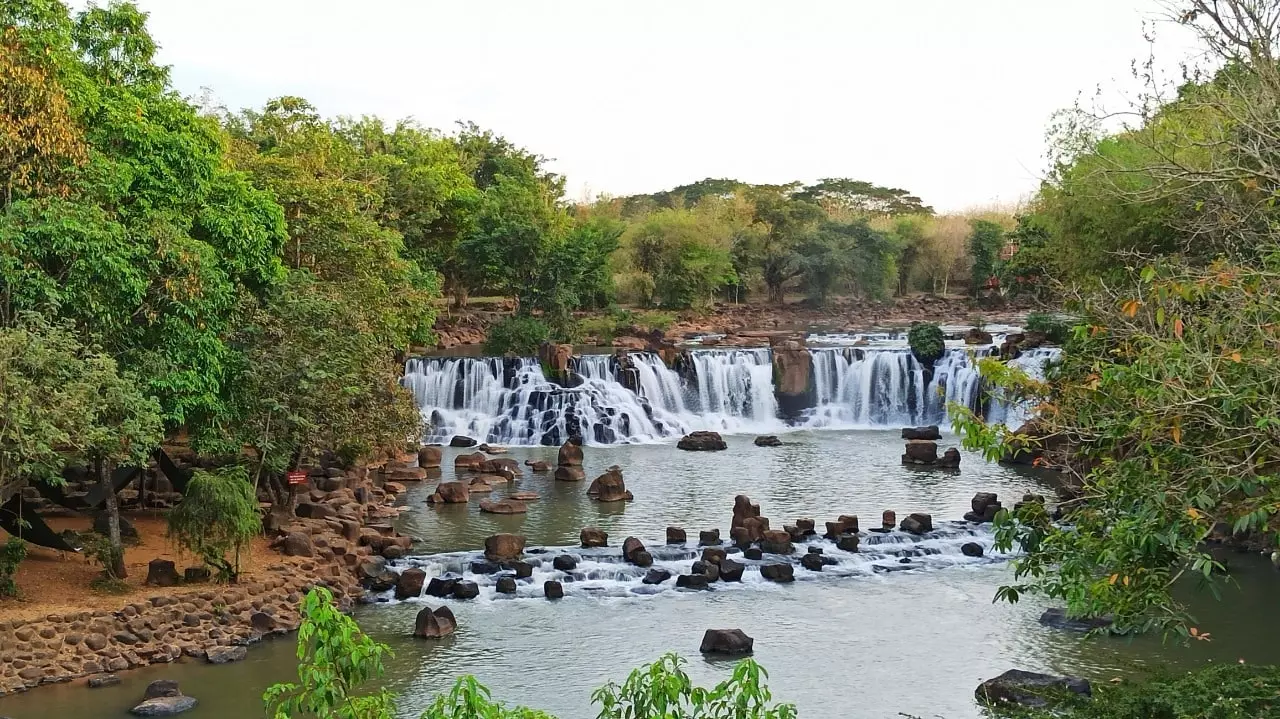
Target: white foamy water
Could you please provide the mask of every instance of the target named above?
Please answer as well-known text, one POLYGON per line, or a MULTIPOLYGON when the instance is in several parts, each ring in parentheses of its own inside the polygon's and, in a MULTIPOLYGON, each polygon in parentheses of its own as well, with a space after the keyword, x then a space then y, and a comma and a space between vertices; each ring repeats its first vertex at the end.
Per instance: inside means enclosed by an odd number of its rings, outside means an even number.
MULTIPOLYGON (((873 579, 904 571, 932 571, 1006 561, 1009 555, 993 554, 994 540, 988 526, 958 521, 936 523, 934 531, 918 536, 899 531, 885 533, 861 532, 858 552, 841 551, 834 542, 817 536, 796 544, 793 555, 764 554, 761 560, 749 560, 727 543, 716 545, 736 553, 728 556, 745 567, 741 582, 711 582, 709 590, 691 590, 676 587, 678 575, 688 574, 705 549, 693 541, 678 546, 649 541, 645 546, 655 560, 651 568, 639 567, 623 561, 619 540, 613 547, 593 548, 567 547, 534 547, 526 550, 524 561, 533 565, 532 577, 517 579, 516 594, 502 594, 495 591, 499 577, 515 577, 514 571, 490 571, 480 550, 408 557, 391 564, 397 572, 413 566, 425 570, 427 577, 422 596, 403 601, 458 602, 479 602, 531 599, 545 601, 544 582, 551 580, 562 582, 566 597, 642 597, 692 591, 771 591, 779 585, 761 576, 762 565, 783 563, 792 565, 796 582, 873 579), (432 577, 455 578, 476 583, 481 593, 476 599, 462 600, 426 596, 425 591, 432 577), (819 548, 831 564, 816 572, 803 568, 798 562, 811 546, 819 548), (657 585, 642 582, 651 569, 664 569, 672 575, 657 585), (553 568, 553 559, 568 554, 578 562, 572 570, 564 571, 553 568), (982 558, 963 555, 961 546, 972 541, 984 549, 982 558)), ((375 597, 379 603, 394 603, 393 590, 375 597)))
MULTIPOLYGON (((799 429, 852 429, 947 424, 946 406, 953 402, 984 412, 994 421, 1022 421, 1026 412, 1006 406, 999 398, 988 399, 974 360, 994 353, 1002 337, 990 346, 969 347, 953 342, 929 374, 896 335, 850 335, 857 342, 841 342, 845 337, 826 334, 813 349, 813 407, 788 420, 780 419, 773 378, 772 354, 769 349, 692 349, 685 354, 685 367, 679 372, 667 367, 654 352, 631 352, 636 392, 619 382, 617 361, 611 354, 576 357, 572 372, 581 382, 570 388, 547 381, 538 362, 531 358, 414 358, 406 364, 404 385, 412 390, 430 428, 426 441, 444 443, 457 434, 501 445, 557 445, 579 434, 588 444, 601 445, 660 442, 700 429, 732 434, 773 434, 799 429)), ((1057 356, 1057 348, 1027 352, 1013 363, 1039 377, 1045 362, 1057 356)))

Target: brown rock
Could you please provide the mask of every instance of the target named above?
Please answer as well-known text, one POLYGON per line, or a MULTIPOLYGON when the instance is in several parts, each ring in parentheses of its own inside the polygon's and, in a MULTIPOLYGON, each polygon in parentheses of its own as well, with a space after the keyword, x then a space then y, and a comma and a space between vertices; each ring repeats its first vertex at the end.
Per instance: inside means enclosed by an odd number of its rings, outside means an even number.
POLYGON ((685 530, 678 527, 670 526, 666 528, 666 544, 670 545, 675 544, 685 544, 687 541, 687 536, 685 530))
POLYGON ((536 493, 531 491, 521 491, 513 493, 508 498, 510 499, 522 502, 533 501, 539 500, 540 496, 536 493))
POLYGON ((512 561, 520 558, 523 552, 527 540, 524 536, 505 533, 500 534, 492 535, 485 540, 485 557, 491 561, 500 562, 512 561))
POLYGON ((526 465, 530 467, 532 472, 541 473, 552 471, 553 467, 549 462, 543 461, 526 460, 526 465))
POLYGON ((301 557, 310 557, 314 556, 314 550, 310 535, 299 532, 293 532, 286 536, 283 543, 283 551, 286 556, 301 557))
POLYGON ((440 503, 467 503, 470 495, 470 486, 461 482, 454 481, 452 482, 441 482, 429 500, 440 503))
POLYGON ((608 534, 599 529, 592 527, 584 527, 580 533, 580 538, 581 546, 586 548, 607 546, 608 534))
POLYGON ((442 458, 442 451, 440 447, 436 446, 425 446, 419 449, 417 459, 419 467, 426 468, 437 468, 441 466, 442 458))
POLYGON ((572 442, 567 442, 560 447, 557 460, 558 467, 580 467, 583 462, 583 452, 581 446, 572 442))
POLYGON ((426 607, 419 611, 415 621, 413 636, 420 638, 439 638, 454 633, 457 627, 456 617, 446 605, 434 609, 426 607))
POLYGON ((595 479, 587 490, 587 495, 601 502, 612 502, 629 501, 633 499, 631 492, 627 490, 625 484, 621 470, 616 468, 612 468, 595 479))
POLYGON ((928 440, 910 440, 906 443, 905 452, 902 457, 902 463, 912 465, 934 465, 938 460, 936 442, 928 440))
POLYGON ((628 537, 624 542, 622 549, 622 555, 625 561, 634 562, 634 555, 638 552, 644 552, 645 548, 641 540, 635 537, 628 537))
POLYGON ((148 562, 148 571, 145 583, 152 586, 169 587, 174 586, 179 583, 179 578, 173 561, 156 558, 148 562))
POLYGON ((479 503, 480 511, 484 513, 512 515, 510 514, 522 514, 527 512, 527 506, 522 502, 511 499, 495 501, 484 500, 479 503))
POLYGON ((483 453, 476 452, 469 454, 461 454, 455 457, 454 463, 456 471, 479 471, 489 459, 483 453))
POLYGON ((580 466, 559 466, 555 471, 554 478, 559 481, 569 481, 574 482, 585 480, 585 473, 580 466))
POLYGON ((399 576, 395 588, 395 597, 400 600, 421 596, 423 587, 426 580, 426 574, 424 570, 415 567, 404 570, 399 576))
POLYGON ((683 437, 677 444, 678 449, 689 451, 717 451, 727 449, 727 444, 718 433, 709 431, 695 431, 683 437))
POLYGON ((763 531, 760 541, 761 551, 777 554, 790 554, 793 550, 790 534, 784 531, 774 530, 763 531))

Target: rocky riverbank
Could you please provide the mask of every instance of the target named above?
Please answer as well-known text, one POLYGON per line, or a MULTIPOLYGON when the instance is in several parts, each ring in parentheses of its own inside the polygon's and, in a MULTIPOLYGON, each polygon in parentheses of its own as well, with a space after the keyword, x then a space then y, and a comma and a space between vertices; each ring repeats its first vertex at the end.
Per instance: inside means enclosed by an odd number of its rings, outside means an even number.
MULTIPOLYGON (((585 337, 582 343, 642 349, 655 342, 679 342, 694 337, 710 335, 717 336, 713 343, 734 346, 768 346, 770 333, 792 333, 813 328, 836 332, 864 331, 877 328, 905 327, 916 321, 935 321, 945 323, 964 324, 981 315, 987 322, 1017 322, 1030 307, 1009 305, 994 309, 977 308, 968 297, 925 295, 921 294, 880 302, 838 299, 821 308, 809 307, 801 303, 778 305, 764 303, 716 304, 706 311, 687 310, 679 313, 674 324, 657 332, 645 327, 620 327, 613 338, 585 337)), ((482 344, 486 339, 489 327, 508 316, 509 312, 491 309, 455 310, 439 314, 434 328, 437 336, 436 345, 415 351, 437 351, 482 344)), ((600 313, 579 313, 579 319, 594 317, 600 313)))
POLYGON ((405 491, 404 482, 426 479, 439 465, 439 448, 425 448, 421 454, 398 457, 375 466, 343 470, 315 466, 296 496, 296 518, 271 532, 269 550, 280 555, 229 585, 187 582, 170 560, 158 559, 151 561, 145 598, 135 595, 109 607, 86 586, 79 589, 86 599, 83 610, 67 609, 67 596, 36 597, 0 605, 0 696, 36 687, 187 658, 219 664, 243 659, 248 646, 269 635, 294 631, 300 622, 297 606, 304 592, 317 585, 327 586, 346 607, 362 594, 355 569, 368 557, 400 557, 414 544, 412 538, 399 535, 387 521, 399 511, 393 507, 405 491), (39 613, 43 601, 58 610, 39 613))

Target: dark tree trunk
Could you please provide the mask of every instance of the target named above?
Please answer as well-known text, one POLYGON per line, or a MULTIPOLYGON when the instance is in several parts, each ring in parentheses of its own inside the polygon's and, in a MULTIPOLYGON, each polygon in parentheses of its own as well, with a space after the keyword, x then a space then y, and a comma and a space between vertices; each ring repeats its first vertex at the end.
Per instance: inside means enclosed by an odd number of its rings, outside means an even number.
POLYGON ((111 482, 110 469, 106 462, 98 458, 95 462, 95 469, 99 483, 105 491, 105 509, 108 518, 109 542, 114 551, 113 563, 104 569, 115 578, 123 580, 127 575, 123 559, 123 547, 120 528, 120 517, 118 499, 111 482))

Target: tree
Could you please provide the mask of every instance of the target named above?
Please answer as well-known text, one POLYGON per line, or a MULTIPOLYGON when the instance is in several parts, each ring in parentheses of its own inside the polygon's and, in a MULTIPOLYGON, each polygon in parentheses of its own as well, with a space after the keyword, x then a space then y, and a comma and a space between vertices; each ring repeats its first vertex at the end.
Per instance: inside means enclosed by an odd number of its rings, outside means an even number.
POLYGON ((1003 229, 996 223, 986 220, 973 220, 971 224, 972 229, 967 242, 969 253, 972 259, 971 284, 971 293, 976 296, 996 274, 999 255, 1003 246, 1003 229))
POLYGON ((363 633, 353 619, 345 615, 335 607, 332 592, 317 586, 306 594, 300 608, 303 617, 298 632, 298 682, 273 684, 262 695, 268 714, 276 719, 284 719, 304 715, 324 719, 391 719, 394 708, 393 697, 385 687, 370 694, 357 693, 362 685, 381 677, 384 671, 384 661, 392 655, 388 647, 375 641, 363 633))
POLYGON ((218 453, 238 453, 243 446, 254 449, 251 470, 254 486, 266 486, 273 499, 273 511, 279 520, 292 514, 292 496, 283 474, 305 459, 316 459, 330 451, 346 463, 369 454, 378 447, 401 447, 420 435, 422 418, 409 392, 398 383, 400 368, 384 339, 375 332, 363 331, 367 308, 356 306, 305 270, 295 270, 261 305, 245 308, 245 323, 230 338, 237 351, 227 398, 228 411, 201 439, 201 446, 218 453))
POLYGON ((38 61, 15 60, 15 80, 49 81, 45 91, 5 83, 11 113, 37 102, 42 112, 27 119, 43 128, 27 137, 39 145, 17 150, 37 166, 8 168, 26 178, 11 187, 8 201, 0 211, 0 320, 11 322, 21 312, 35 311, 71 322, 143 382, 143 392, 158 397, 167 422, 178 424, 217 412, 227 349, 221 338, 231 323, 237 291, 259 289, 279 277, 277 250, 285 235, 279 206, 226 164, 222 131, 169 89, 167 70, 154 63, 155 45, 145 30, 145 16, 130 4, 91 7, 72 18, 62 3, 41 0, 0 6, 6 47, 40 48, 38 61), (54 166, 66 171, 50 177, 47 169, 54 166), (86 149, 83 163, 78 160, 80 142, 86 149))
POLYGON ((653 300, 663 307, 682 308, 708 303, 717 290, 734 281, 735 276, 728 248, 731 241, 727 227, 719 224, 706 214, 691 210, 668 209, 659 211, 629 229, 623 242, 629 249, 634 266, 650 278, 653 288, 653 300))
POLYGON ((724 717, 741 717, 745 719, 793 719, 799 714, 793 704, 772 704, 772 695, 765 683, 768 673, 751 659, 742 660, 735 665, 732 677, 709 690, 695 686, 682 667, 684 660, 674 654, 666 654, 657 661, 633 671, 621 686, 611 682, 593 693, 593 702, 601 706, 600 719, 627 719, 631 717, 687 717, 691 719, 710 719, 724 717))
POLYGON ((810 302, 819 305, 825 304, 830 294, 841 291, 854 291, 870 299, 883 299, 896 274, 895 263, 895 249, 889 239, 872 229, 864 218, 850 222, 825 221, 797 245, 795 261, 801 272, 802 283, 810 302))
POLYGON ((239 551, 260 532, 262 524, 253 487, 242 467, 232 466, 209 471, 199 470, 195 471, 178 505, 168 515, 169 536, 188 550, 199 556, 206 565, 217 570, 219 579, 225 581, 235 581, 239 571, 239 551), (234 561, 227 561, 226 553, 235 551, 234 561))
POLYGON ((830 215, 874 216, 933 215, 933 209, 923 204, 922 200, 903 189, 882 187, 872 183, 844 178, 825 178, 812 185, 806 186, 796 194, 795 198, 820 205, 830 215))
POLYGON ((758 231, 741 235, 742 248, 738 253, 745 264, 757 269, 772 301, 782 304, 787 283, 800 275, 802 270, 796 262, 795 248, 822 217, 824 213, 818 205, 795 196, 796 184, 783 186, 760 186, 753 188, 749 195, 755 206, 754 217, 758 231))

